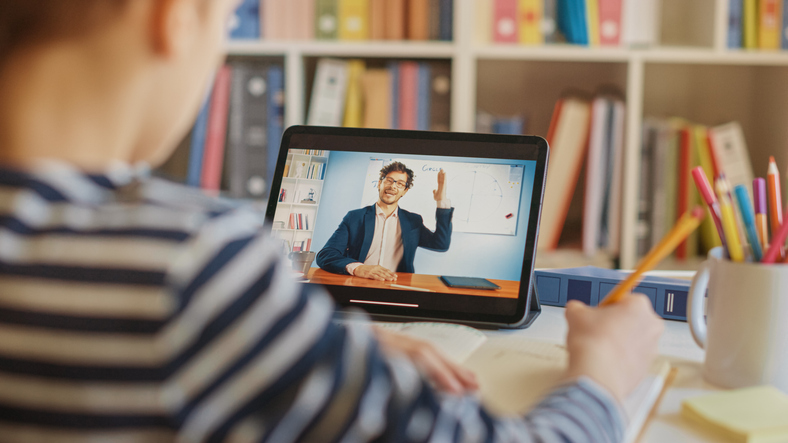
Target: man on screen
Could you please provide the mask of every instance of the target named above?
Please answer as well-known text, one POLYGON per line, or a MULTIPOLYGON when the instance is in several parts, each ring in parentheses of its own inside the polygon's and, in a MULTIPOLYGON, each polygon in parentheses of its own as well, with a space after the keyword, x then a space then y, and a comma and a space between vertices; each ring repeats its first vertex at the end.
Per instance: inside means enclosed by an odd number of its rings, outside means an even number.
POLYGON ((337 229, 317 256, 317 264, 326 271, 384 281, 393 281, 397 279, 395 272, 414 272, 414 260, 416 249, 421 247, 440 252, 448 251, 451 239, 453 208, 446 196, 445 173, 442 169, 438 174, 438 188, 432 192, 437 203, 436 216, 436 228, 434 232, 425 227, 421 216, 398 207, 398 202, 413 185, 414 172, 401 162, 394 162, 381 169, 378 185, 379 198, 376 204, 348 212, 337 229))

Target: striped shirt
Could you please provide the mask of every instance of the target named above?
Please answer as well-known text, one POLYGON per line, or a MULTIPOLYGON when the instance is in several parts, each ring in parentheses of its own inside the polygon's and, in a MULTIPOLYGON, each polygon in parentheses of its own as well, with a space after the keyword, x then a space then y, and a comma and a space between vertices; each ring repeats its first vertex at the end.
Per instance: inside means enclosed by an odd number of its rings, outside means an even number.
POLYGON ((118 165, 101 175, 85 175, 61 163, 46 163, 28 172, 0 169, 0 442, 113 442, 268 441, 272 442, 459 441, 465 442, 528 441, 541 442, 620 441, 623 431, 622 415, 609 395, 587 378, 557 389, 525 417, 494 418, 472 396, 458 397, 436 393, 407 359, 383 355, 366 324, 338 325, 332 322, 332 301, 320 288, 295 283, 265 231, 262 216, 252 209, 203 196, 197 191, 151 177, 145 169, 118 165))

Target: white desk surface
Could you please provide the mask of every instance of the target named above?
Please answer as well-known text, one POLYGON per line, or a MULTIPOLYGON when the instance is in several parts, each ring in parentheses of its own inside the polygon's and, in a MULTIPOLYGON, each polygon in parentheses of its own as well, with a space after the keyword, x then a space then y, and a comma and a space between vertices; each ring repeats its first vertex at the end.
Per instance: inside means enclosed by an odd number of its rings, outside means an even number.
MULTIPOLYGON (((665 330, 659 344, 659 353, 669 359, 673 367, 678 369, 675 379, 666 392, 656 410, 656 415, 650 419, 638 442, 643 443, 661 443, 665 442, 686 443, 722 443, 727 441, 688 422, 680 416, 680 404, 683 399, 689 397, 710 392, 719 389, 704 381, 701 375, 704 351, 697 346, 691 336, 688 324, 684 322, 665 320, 665 330)), ((563 308, 542 305, 542 313, 530 327, 524 330, 510 331, 485 331, 489 336, 515 334, 534 339, 559 343, 564 343, 567 329, 563 308)))

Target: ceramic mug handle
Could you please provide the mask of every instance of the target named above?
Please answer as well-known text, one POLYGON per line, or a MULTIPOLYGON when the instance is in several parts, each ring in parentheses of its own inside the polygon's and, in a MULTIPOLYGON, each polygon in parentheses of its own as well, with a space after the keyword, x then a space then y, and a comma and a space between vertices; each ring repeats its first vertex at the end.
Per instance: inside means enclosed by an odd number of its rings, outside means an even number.
POLYGON ((690 286, 687 318, 691 333, 698 346, 705 349, 707 341, 707 328, 704 316, 704 311, 703 307, 706 292, 708 287, 710 271, 710 260, 705 260, 693 278, 690 286))

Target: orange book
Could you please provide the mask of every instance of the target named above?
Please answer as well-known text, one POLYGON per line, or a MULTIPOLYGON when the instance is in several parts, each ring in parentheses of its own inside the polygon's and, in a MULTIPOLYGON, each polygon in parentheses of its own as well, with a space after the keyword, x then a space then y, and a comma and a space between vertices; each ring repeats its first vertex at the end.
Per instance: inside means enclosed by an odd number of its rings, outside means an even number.
POLYGON ((760 0, 758 10, 759 19, 758 28, 758 47, 761 49, 780 49, 782 20, 782 0, 760 0))
POLYGON ((577 97, 569 96, 559 100, 555 107, 547 137, 548 143, 551 149, 540 224, 540 233, 538 245, 539 250, 551 250, 557 247, 558 243, 587 150, 591 117, 591 105, 587 100, 577 97))
POLYGON ((428 40, 429 36, 429 0, 408 0, 408 12, 407 35, 409 40, 428 40))
POLYGON ((385 39, 390 40, 404 40, 406 35, 405 30, 405 0, 373 0, 376 1, 380 1, 385 3, 385 39))
POLYGON ((383 0, 371 0, 369 4, 369 38, 373 40, 382 40, 386 38, 386 2, 383 0))
POLYGON ((362 77, 362 82, 365 102, 364 105, 364 121, 363 126, 367 128, 390 128, 391 120, 392 101, 391 92, 391 74, 388 69, 370 69, 365 72, 362 77))
POLYGON ((211 100, 205 144, 201 178, 201 187, 206 190, 215 193, 219 192, 224 155, 226 133, 228 117, 231 76, 231 68, 225 64, 218 72, 216 76, 214 90, 211 100))

